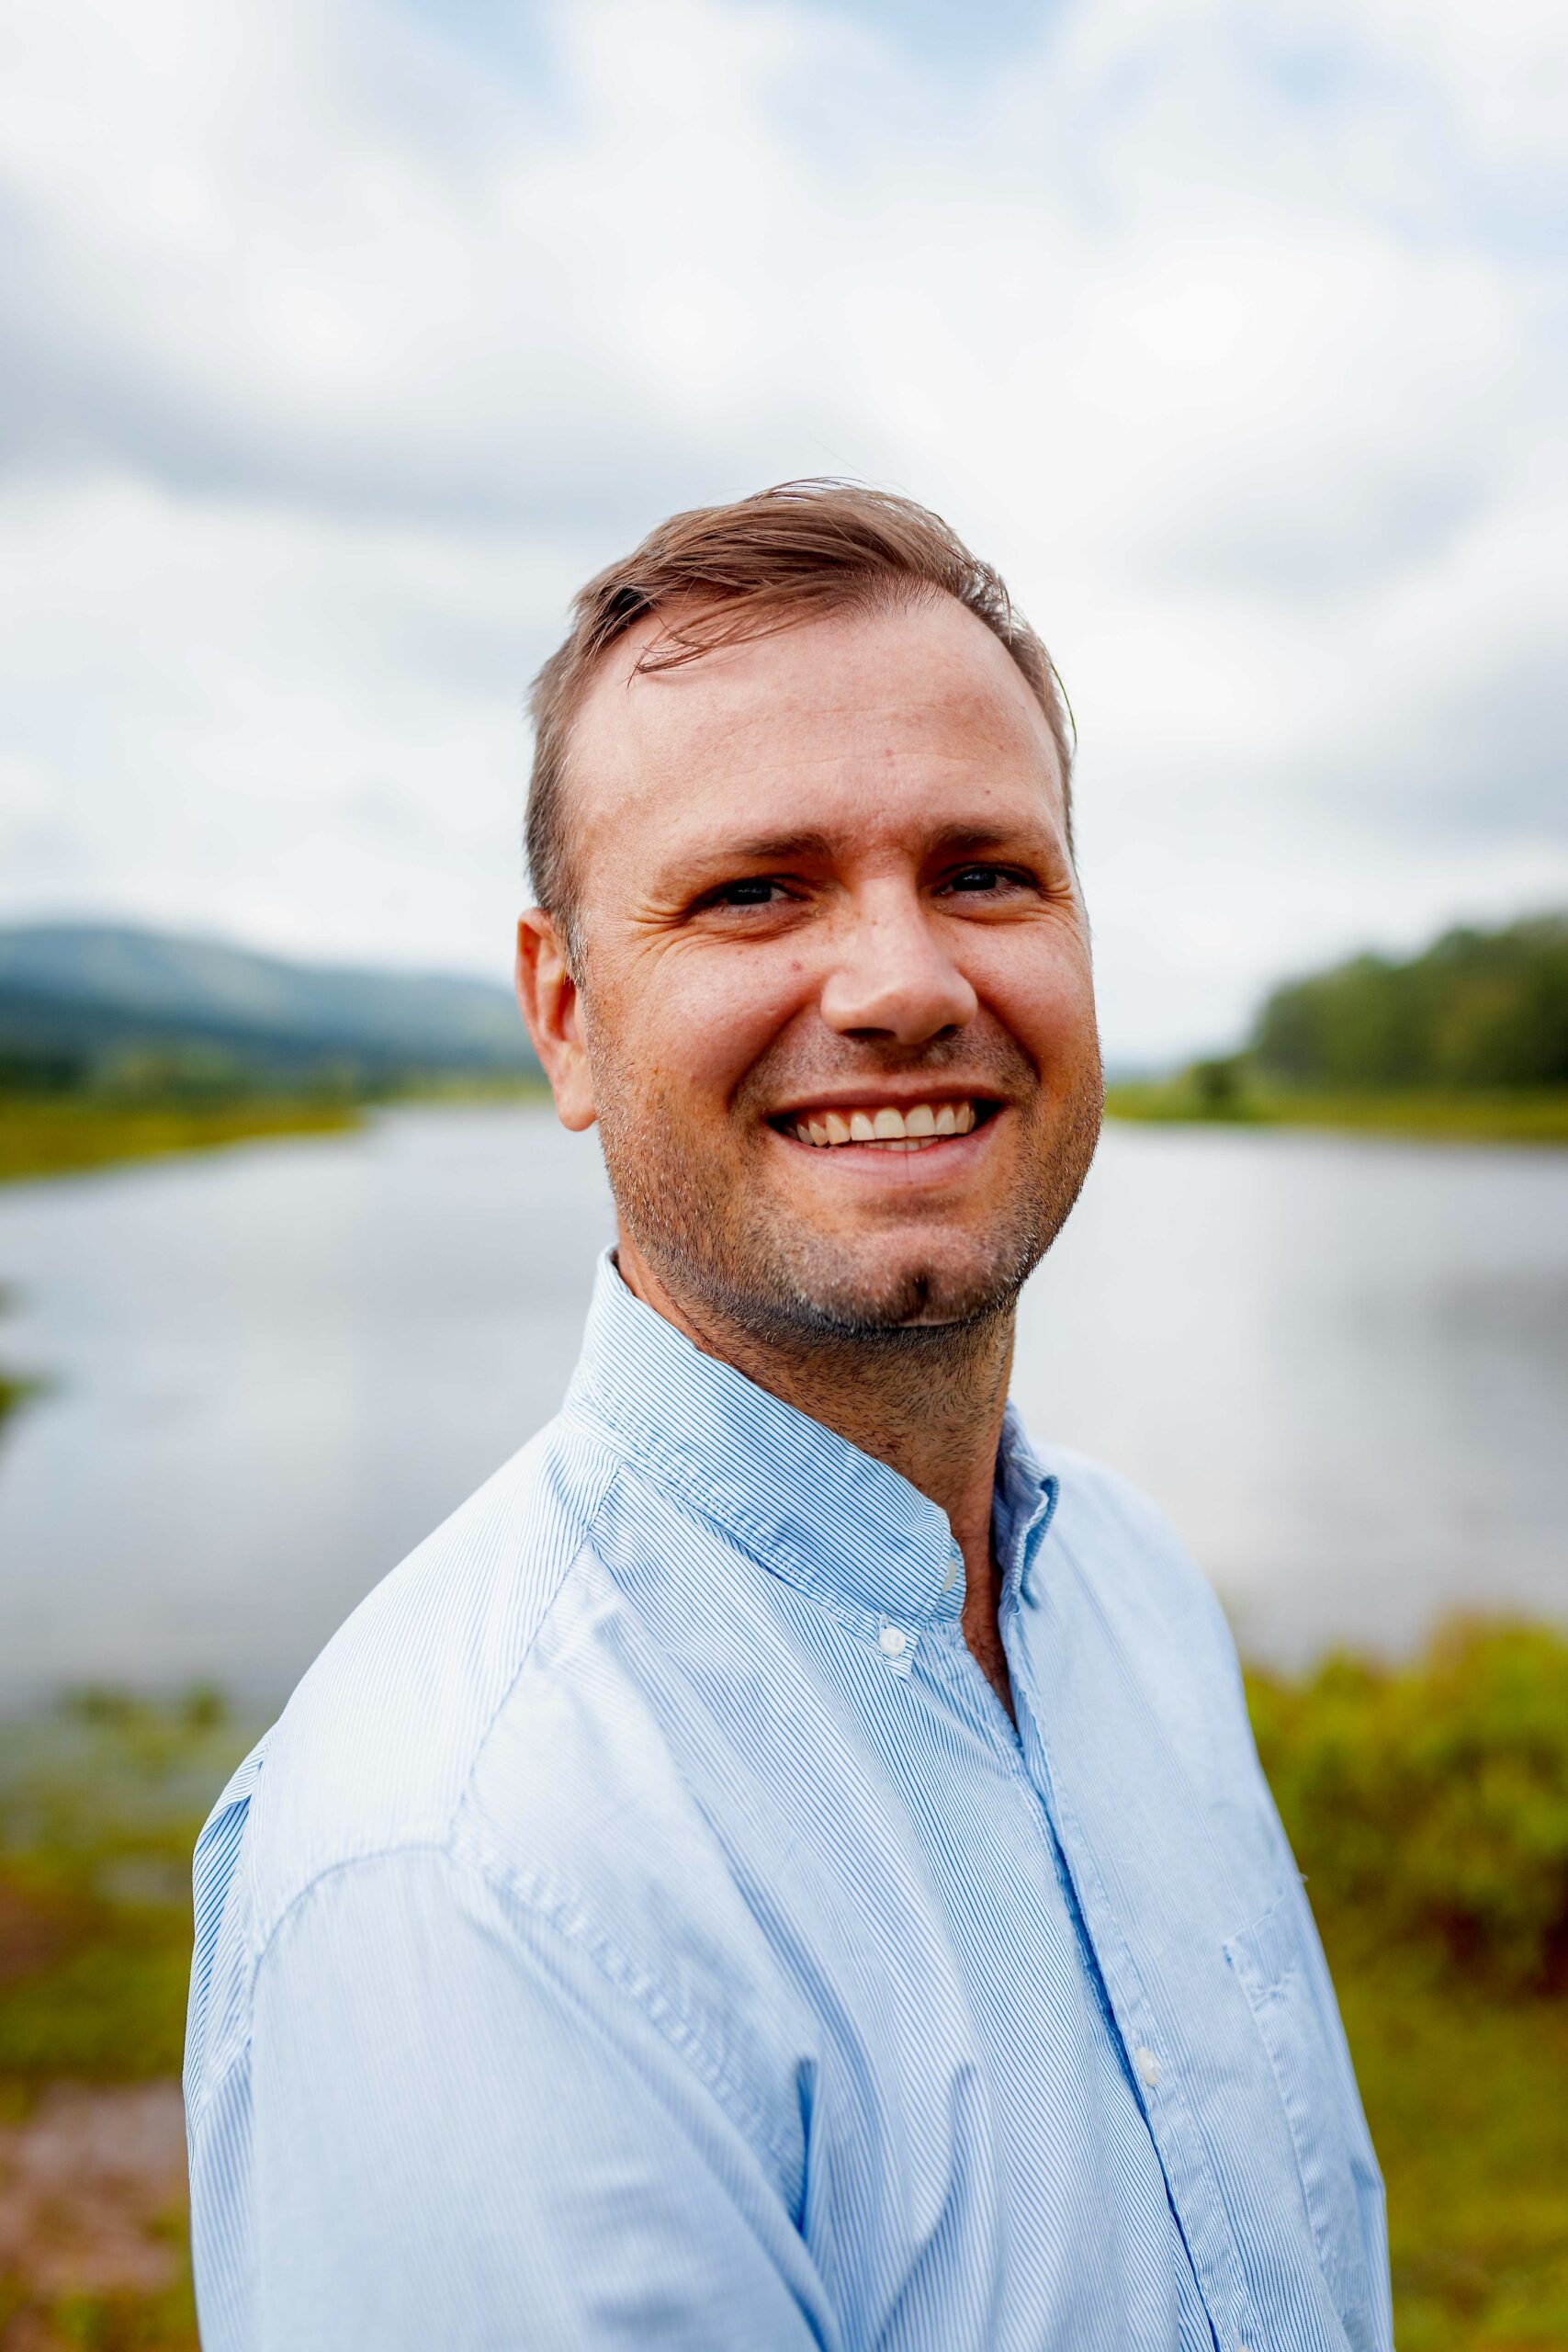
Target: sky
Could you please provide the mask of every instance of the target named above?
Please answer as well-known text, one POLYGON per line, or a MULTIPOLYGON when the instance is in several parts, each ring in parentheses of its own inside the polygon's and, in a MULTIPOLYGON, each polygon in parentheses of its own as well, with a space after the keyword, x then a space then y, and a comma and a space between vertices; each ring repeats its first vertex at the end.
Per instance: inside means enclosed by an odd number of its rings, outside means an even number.
POLYGON ((851 476, 920 497, 999 566, 1065 677, 1079 731, 1078 840, 1111 1058, 1148 1065, 1235 1041, 1270 982, 1364 945, 1410 949, 1444 924, 1568 903, 1561 549, 1566 543, 1568 14, 1553 0, 0 0, 0 919, 107 915, 221 934, 286 954, 504 975, 519 903, 527 679, 559 637, 571 592, 667 512, 809 473, 851 476))

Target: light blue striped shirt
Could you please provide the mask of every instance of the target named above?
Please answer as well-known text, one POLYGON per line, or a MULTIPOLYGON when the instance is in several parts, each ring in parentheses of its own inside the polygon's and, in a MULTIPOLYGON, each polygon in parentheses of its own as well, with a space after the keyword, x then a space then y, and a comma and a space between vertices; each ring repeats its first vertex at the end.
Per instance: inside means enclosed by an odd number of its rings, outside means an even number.
POLYGON ((1391 2334, 1382 2191, 1320 1947, 1250 1741, 1230 1636, 1210 1591, 1150 1506, 1111 1474, 1053 1449, 1038 1461, 1010 1415, 998 1472, 996 1529, 1016 1730, 962 1640, 963 1567, 943 1516, 900 1477, 696 1350, 630 1295, 606 1261, 564 1411, 367 1598, 220 1799, 200 1843, 186 2079, 197 2287, 207 2352, 477 2352, 477 2347, 680 2347, 680 2352, 1203 2352, 1387 2351, 1391 2334))

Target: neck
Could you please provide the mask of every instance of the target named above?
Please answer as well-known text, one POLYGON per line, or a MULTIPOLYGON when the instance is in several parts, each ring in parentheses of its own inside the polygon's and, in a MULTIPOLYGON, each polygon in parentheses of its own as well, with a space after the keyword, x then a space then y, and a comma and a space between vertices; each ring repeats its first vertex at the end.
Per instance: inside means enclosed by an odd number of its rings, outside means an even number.
POLYGON ((720 1314, 707 1299, 677 1295, 622 1230, 616 1254, 619 1272, 635 1294, 699 1347, 904 1477, 944 1511, 964 1560, 969 1603, 964 1614, 996 1617, 990 1525, 994 1479, 1013 1350, 1014 1314, 1011 1306, 974 1324, 907 1328, 854 1338, 766 1339, 720 1314))

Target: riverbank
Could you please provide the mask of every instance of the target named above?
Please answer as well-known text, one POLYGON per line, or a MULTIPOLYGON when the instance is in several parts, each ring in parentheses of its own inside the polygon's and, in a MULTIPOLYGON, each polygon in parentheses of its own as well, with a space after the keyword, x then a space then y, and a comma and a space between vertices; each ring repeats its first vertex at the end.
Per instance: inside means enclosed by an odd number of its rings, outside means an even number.
POLYGON ((373 1095, 311 1092, 282 1096, 241 1094, 213 1099, 119 1097, 91 1093, 0 1093, 0 1183, 75 1173, 118 1162, 207 1151, 265 1137, 344 1133, 360 1127, 370 1113, 391 1103, 518 1102, 538 1099, 543 1091, 538 1081, 488 1081, 463 1078, 373 1095))
POLYGON ((207 1102, 124 1101, 89 1096, 9 1094, 0 1101, 0 1182, 79 1172, 114 1162, 206 1150, 269 1136, 343 1132, 358 1125, 365 1114, 363 1104, 319 1096, 241 1098, 207 1102))
MULTIPOLYGON (((1568 1638, 1539 1628, 1453 1628, 1402 1669, 1337 1658, 1296 1679, 1254 1672, 1247 1681, 1259 1745, 1318 1912, 1389 2192, 1400 2352, 1511 2352, 1568 2346, 1568 1638)), ((214 1692, 155 1706, 102 1691, 0 1726, 0 2352, 52 2344, 195 2352, 180 2186, 171 2167, 189 1940, 188 1857, 203 1812, 258 1725, 231 1719, 214 1692)))
POLYGON ((1107 1115, 1125 1121, 1306 1128, 1428 1141, 1535 1145, 1568 1145, 1568 1090, 1356 1091, 1286 1091, 1247 1082, 1203 1080, 1203 1070, 1227 1070, 1228 1065, 1201 1065, 1164 1080, 1114 1082, 1106 1091, 1107 1115))

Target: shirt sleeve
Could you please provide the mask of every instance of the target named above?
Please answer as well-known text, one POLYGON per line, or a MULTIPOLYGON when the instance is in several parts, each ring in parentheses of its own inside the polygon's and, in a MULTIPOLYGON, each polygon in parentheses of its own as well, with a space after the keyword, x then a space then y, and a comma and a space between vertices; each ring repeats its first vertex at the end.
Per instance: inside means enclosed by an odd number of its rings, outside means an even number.
MULTIPOLYGON (((407 2352, 682 2346, 682 2352, 795 2352, 839 2342, 817 2275, 790 2214, 778 2172, 710 2075, 581 1945, 432 1849, 374 1858, 341 1868, 301 1898, 267 1947, 255 1990, 250 2064, 249 2352, 344 2352, 348 2346, 407 2352)), ((199 2286, 202 2186, 195 2163, 199 2286)))

